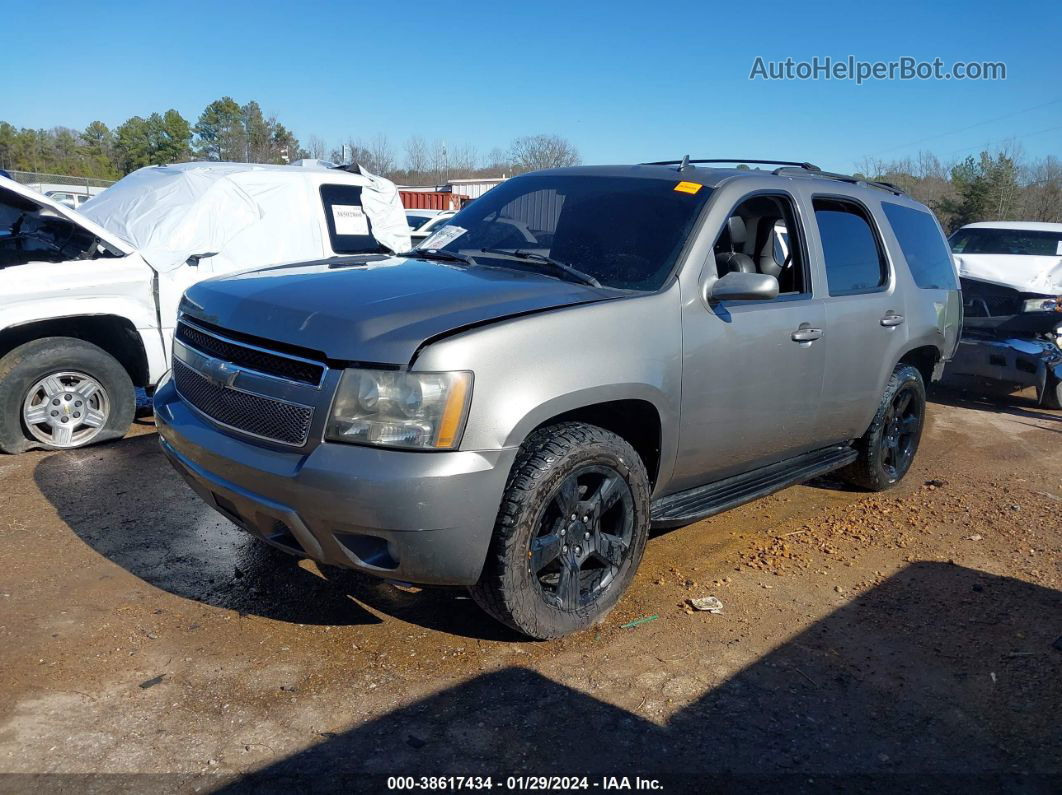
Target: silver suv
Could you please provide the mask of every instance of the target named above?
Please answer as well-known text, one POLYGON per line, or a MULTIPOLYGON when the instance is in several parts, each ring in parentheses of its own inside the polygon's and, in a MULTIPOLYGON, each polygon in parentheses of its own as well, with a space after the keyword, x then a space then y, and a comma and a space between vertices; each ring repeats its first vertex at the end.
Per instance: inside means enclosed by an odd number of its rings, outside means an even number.
POLYGON ((775 169, 722 168, 687 158, 680 162, 549 170, 512 178, 469 205, 418 248, 401 256, 366 255, 269 268, 199 283, 186 292, 173 345, 172 373, 155 395, 162 449, 204 500, 249 532, 293 554, 399 581, 467 586, 486 612, 529 636, 549 638, 585 628, 605 616, 636 573, 651 526, 684 525, 829 471, 869 490, 887 489, 904 477, 916 452, 925 416, 925 387, 955 350, 962 315, 955 268, 940 227, 929 210, 889 185, 823 172, 809 164, 772 163, 775 169))

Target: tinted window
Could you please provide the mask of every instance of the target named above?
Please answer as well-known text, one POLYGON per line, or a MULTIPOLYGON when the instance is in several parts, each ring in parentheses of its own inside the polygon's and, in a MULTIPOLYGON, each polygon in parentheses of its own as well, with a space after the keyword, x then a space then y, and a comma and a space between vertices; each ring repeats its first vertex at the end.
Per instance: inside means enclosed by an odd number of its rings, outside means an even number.
POLYGON ((1033 230, 1019 230, 988 228, 964 228, 955 232, 950 239, 951 248, 954 253, 979 254, 1001 254, 1055 256, 1062 256, 1062 232, 1056 232, 1033 230))
POLYGON ((425 224, 434 217, 433 216, 427 215, 412 215, 407 213, 406 217, 407 219, 407 223, 412 231, 425 224))
POLYGON ((956 278, 950 252, 933 217, 929 213, 883 201, 882 206, 896 236, 917 286, 926 289, 957 289, 956 278))
POLYGON ((813 204, 823 249, 830 295, 848 294, 874 290, 886 283, 887 269, 882 248, 862 208, 852 203, 830 199, 815 199, 813 204))
POLYGON ((473 257, 479 265, 551 272, 549 268, 504 253, 509 252, 546 256, 591 275, 604 286, 637 290, 657 290, 668 276, 711 190, 681 182, 685 190, 675 188, 681 180, 590 175, 555 174, 522 176, 505 181, 465 207, 420 246, 427 248, 441 248, 473 257))
POLYGON ((320 191, 329 233, 332 250, 338 253, 369 253, 386 251, 372 235, 370 222, 362 207, 361 194, 362 190, 361 186, 343 185, 321 185, 320 191))

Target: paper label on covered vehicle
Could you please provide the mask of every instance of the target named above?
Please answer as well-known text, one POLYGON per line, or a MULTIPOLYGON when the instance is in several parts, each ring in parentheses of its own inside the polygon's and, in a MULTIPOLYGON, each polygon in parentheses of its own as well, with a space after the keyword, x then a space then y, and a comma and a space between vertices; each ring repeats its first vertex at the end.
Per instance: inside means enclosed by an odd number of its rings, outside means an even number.
POLYGON ((361 206, 353 205, 332 205, 332 212, 336 235, 369 235, 368 219, 361 206))
POLYGON ((461 227, 452 225, 448 225, 443 227, 434 233, 417 247, 424 249, 438 249, 444 247, 464 234, 467 230, 461 227))

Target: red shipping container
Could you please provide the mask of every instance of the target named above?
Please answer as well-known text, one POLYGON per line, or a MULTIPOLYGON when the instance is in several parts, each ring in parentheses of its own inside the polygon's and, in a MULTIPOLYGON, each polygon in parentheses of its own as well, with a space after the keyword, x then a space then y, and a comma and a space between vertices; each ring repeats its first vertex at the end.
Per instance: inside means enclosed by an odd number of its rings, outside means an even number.
POLYGON ((414 191, 404 191, 400 190, 399 193, 403 206, 408 209, 457 210, 469 197, 448 192, 414 191))

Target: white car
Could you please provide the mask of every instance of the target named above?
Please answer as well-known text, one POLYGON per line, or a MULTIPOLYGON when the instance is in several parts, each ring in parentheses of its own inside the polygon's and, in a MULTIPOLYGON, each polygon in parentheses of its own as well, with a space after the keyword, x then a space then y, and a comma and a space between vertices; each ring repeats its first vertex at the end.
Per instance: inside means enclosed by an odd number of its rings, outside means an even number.
POLYGON ((9 179, 0 176, 0 450, 13 454, 33 447, 64 449, 123 436, 135 413, 134 387, 152 388, 168 368, 171 340, 182 293, 193 283, 218 274, 288 262, 404 251, 410 248, 408 227, 396 187, 388 180, 354 169, 215 163, 190 163, 139 169, 83 205, 80 212, 9 179))
POLYGON ((74 209, 78 208, 83 204, 90 200, 92 196, 86 193, 81 193, 66 191, 49 191, 44 195, 51 199, 74 209))
POLYGON ((409 209, 406 213, 410 228, 410 234, 413 245, 417 245, 428 237, 435 231, 443 226, 455 215, 457 211, 445 210, 447 211, 435 210, 409 209))
POLYGON ((983 222, 965 225, 951 235, 949 241, 958 266, 960 276, 1011 288, 1023 293, 1040 294, 1054 297, 1062 294, 1062 224, 1041 222, 983 222))
POLYGON ((957 353, 946 374, 1013 388, 1035 387, 1040 403, 1050 408, 1062 408, 1062 224, 1037 222, 985 222, 966 225, 953 233, 949 240, 960 277, 964 309, 963 332, 957 353))

